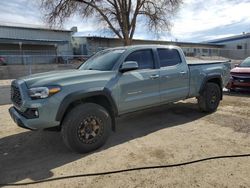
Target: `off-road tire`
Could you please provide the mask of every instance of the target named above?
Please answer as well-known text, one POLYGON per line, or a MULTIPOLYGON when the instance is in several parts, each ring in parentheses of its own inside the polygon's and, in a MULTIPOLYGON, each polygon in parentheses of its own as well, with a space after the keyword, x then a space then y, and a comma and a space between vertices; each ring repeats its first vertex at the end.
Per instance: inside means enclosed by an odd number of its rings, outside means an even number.
POLYGON ((63 121, 61 133, 62 133, 63 140, 66 146, 73 151, 79 153, 84 153, 92 151, 102 146, 106 141, 108 137, 111 130, 111 118, 109 114, 105 108, 97 104, 91 103, 85 103, 79 105, 75 107, 67 113, 63 121), (98 123, 99 129, 93 128, 94 125, 96 128, 98 123), (92 138, 90 140, 86 139, 88 134, 88 138, 92 138), (94 121, 94 123, 90 122, 94 121))
POLYGON ((204 90, 203 90, 198 98, 198 102, 199 108, 202 112, 206 112, 211 113, 217 110, 218 107, 220 102, 222 93, 221 89, 218 84, 210 82, 209 82, 207 83, 206 84, 204 90))

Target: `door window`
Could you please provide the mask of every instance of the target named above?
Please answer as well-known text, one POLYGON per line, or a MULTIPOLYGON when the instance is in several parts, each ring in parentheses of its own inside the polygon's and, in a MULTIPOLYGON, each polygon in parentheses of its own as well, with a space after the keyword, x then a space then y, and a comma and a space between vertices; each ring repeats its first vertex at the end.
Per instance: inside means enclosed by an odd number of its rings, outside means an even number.
POLYGON ((181 59, 179 53, 176 49, 157 49, 158 54, 160 62, 161 67, 164 67, 176 65, 180 63, 181 63, 181 59))
POLYGON ((153 69, 154 67, 154 61, 152 53, 152 50, 148 49, 150 50, 140 50, 133 52, 130 54, 128 56, 125 61, 136 61, 138 63, 139 69, 153 69))

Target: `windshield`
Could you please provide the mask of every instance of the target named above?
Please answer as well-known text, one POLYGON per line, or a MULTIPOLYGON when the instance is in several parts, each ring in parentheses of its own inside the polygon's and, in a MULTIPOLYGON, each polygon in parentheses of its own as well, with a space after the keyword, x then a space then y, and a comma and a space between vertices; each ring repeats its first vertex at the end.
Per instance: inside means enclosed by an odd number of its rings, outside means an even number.
POLYGON ((89 59, 82 65, 78 68, 81 70, 94 70, 107 71, 112 70, 112 69, 117 61, 125 50, 121 49, 111 49, 107 50, 104 50, 97 53, 89 59))
POLYGON ((241 67, 250 67, 250 57, 246 59, 238 66, 241 67))

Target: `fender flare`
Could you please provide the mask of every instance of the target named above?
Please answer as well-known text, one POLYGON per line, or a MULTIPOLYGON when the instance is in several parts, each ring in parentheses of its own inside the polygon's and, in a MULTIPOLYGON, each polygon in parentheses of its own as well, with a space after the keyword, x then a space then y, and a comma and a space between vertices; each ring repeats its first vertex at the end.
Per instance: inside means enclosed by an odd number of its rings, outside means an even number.
POLYGON ((205 88, 206 83, 210 81, 209 80, 215 79, 219 79, 220 83, 219 81, 219 85, 221 89, 221 99, 222 101, 223 93, 223 86, 222 79, 220 74, 210 74, 206 76, 205 76, 202 82, 199 92, 201 94, 205 88))
POLYGON ((75 101, 90 97, 98 96, 102 96, 106 97, 111 105, 113 115, 116 116, 118 115, 118 111, 117 106, 112 96, 111 97, 111 92, 106 88, 105 88, 101 90, 83 90, 74 92, 64 97, 64 98, 60 104, 59 108, 58 109, 56 117, 56 121, 61 121, 63 118, 66 111, 70 105, 72 103, 75 101))

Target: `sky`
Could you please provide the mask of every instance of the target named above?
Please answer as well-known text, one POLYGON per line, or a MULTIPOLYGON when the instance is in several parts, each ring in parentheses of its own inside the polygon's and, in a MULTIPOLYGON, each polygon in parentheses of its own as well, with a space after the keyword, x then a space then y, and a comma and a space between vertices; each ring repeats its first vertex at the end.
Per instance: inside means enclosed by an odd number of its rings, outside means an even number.
MULTIPOLYGON (((167 40, 189 42, 199 42, 241 34, 244 32, 250 32, 250 0, 184 0, 184 1, 179 10, 176 14, 173 20, 173 25, 171 31, 158 34, 147 32, 146 33, 142 26, 137 28, 134 38, 141 39, 167 40)), ((39 0, 10 0, 6 1, 0 1, 0 24, 5 25, 14 25, 36 27, 47 27, 45 21, 44 23, 43 15, 39 7, 39 0)), ((78 26, 78 31, 77 35, 88 36, 110 36, 110 32, 99 32, 103 28, 98 28, 92 20, 83 20, 78 16, 74 16, 66 21, 63 27, 69 29, 74 26, 78 26)))

